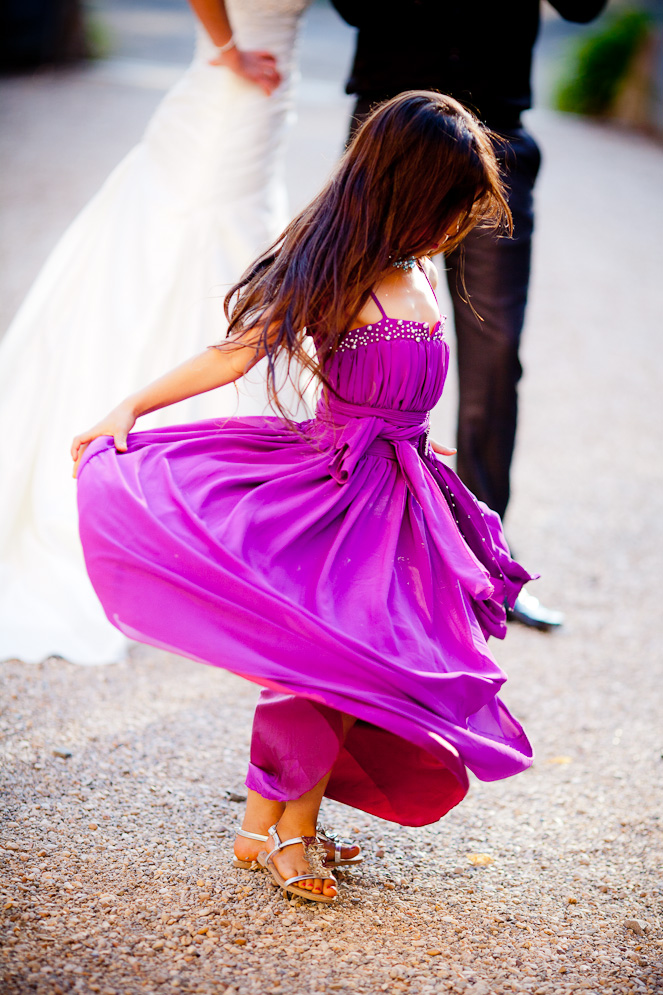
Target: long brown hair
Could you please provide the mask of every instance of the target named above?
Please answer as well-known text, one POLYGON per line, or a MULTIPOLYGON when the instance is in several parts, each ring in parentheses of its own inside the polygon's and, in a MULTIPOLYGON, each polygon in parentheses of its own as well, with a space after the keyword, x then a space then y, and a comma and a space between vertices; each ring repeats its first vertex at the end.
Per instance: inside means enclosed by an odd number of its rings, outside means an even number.
POLYGON ((324 365, 367 300, 371 290, 398 260, 422 257, 439 243, 457 220, 459 230, 445 242, 444 252, 453 250, 475 225, 511 228, 511 217, 489 133, 469 111, 451 97, 428 91, 408 91, 379 106, 361 126, 322 192, 294 219, 271 247, 255 262, 225 298, 231 344, 251 345, 268 356, 268 389, 271 402, 278 411, 285 414, 278 396, 276 357, 285 353, 287 370, 293 360, 330 389, 324 365), (304 345, 305 330, 315 338, 317 356, 311 356, 304 345))

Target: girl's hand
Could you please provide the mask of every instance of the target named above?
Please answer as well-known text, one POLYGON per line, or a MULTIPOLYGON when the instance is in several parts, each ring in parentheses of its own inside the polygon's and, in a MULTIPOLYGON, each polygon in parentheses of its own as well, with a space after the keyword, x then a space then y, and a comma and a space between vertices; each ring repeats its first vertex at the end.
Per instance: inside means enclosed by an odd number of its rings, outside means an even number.
POLYGON ((278 70, 275 57, 267 51, 243 51, 233 47, 227 51, 219 54, 210 60, 210 65, 216 65, 225 66, 237 75, 259 86, 268 97, 281 82, 282 77, 278 70))
POLYGON ((74 461, 73 478, 77 477, 79 466, 85 451, 90 442, 100 436, 113 436, 116 450, 120 452, 127 452, 127 436, 135 424, 136 417, 132 409, 125 405, 119 405, 96 425, 87 431, 76 436, 72 442, 71 455, 74 461))
POLYGON ((429 440, 431 447, 435 453, 444 456, 451 456, 457 453, 457 449, 453 448, 449 448, 439 444, 432 440, 429 440))

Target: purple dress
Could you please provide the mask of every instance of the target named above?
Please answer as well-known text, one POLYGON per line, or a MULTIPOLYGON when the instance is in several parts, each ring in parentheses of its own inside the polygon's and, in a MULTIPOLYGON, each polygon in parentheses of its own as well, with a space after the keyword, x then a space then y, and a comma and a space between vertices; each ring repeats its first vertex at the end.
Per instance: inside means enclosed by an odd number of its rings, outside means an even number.
POLYGON ((331 394, 320 402, 315 418, 294 429, 274 416, 208 421, 130 434, 127 454, 117 454, 111 438, 101 437, 88 447, 79 475, 80 530, 89 574, 109 618, 126 636, 234 672, 265 687, 255 719, 248 785, 269 798, 297 798, 333 768, 326 795, 368 812, 408 826, 435 822, 466 795, 469 769, 484 781, 510 776, 531 765, 532 751, 523 730, 496 695, 505 679, 487 647, 487 637, 505 635, 505 599, 512 603, 529 574, 511 559, 496 515, 480 504, 432 451, 427 443, 428 413, 441 396, 449 361, 442 328, 385 316, 380 321, 347 332, 326 371, 342 400, 331 394), (342 744, 339 711, 359 719, 342 744))

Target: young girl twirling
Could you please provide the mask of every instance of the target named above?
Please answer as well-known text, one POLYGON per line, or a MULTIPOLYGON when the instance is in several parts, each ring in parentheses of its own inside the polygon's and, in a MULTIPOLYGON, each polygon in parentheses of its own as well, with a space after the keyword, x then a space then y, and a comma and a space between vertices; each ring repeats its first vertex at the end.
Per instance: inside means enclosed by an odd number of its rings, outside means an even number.
POLYGON ((71 446, 79 478, 80 531, 91 578, 109 618, 127 636, 237 673, 264 686, 253 725, 246 814, 234 848, 238 866, 264 865, 283 889, 319 901, 337 900, 333 864, 360 861, 359 851, 320 833, 316 823, 324 794, 400 825, 422 825, 440 819, 468 790, 468 769, 486 781, 509 776, 529 766, 532 752, 523 730, 496 696, 505 678, 486 647, 488 635, 505 635, 505 601, 511 603, 529 574, 509 557, 498 517, 478 503, 437 456, 451 452, 428 439, 428 413, 441 397, 449 353, 433 289, 435 271, 427 256, 457 246, 476 224, 509 225, 509 214, 489 137, 474 117, 452 98, 418 90, 401 95, 376 110, 359 132, 321 195, 291 223, 269 252, 257 261, 228 297, 229 338, 127 399, 71 446), (275 416, 203 422, 128 435, 140 415, 235 380, 266 354, 275 416), (322 388, 314 419, 293 425, 278 401, 284 359, 305 367, 322 388), (306 348, 305 335, 312 336, 316 355, 306 348))

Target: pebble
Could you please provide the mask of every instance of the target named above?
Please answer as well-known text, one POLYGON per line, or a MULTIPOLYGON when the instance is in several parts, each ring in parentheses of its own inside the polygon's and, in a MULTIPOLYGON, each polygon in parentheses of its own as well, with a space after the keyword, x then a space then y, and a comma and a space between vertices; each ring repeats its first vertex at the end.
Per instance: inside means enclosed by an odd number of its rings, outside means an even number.
MULTIPOLYGON (((151 651, 137 651, 130 664, 105 668, 103 716, 89 706, 99 693, 98 672, 57 662, 33 671, 12 663, 0 665, 0 695, 25 716, 41 717, 43 738, 57 738, 56 714, 73 749, 69 762, 28 769, 4 741, 0 746, 8 818, 0 832, 0 890, 8 951, 2 995, 56 995, 53 978, 66 995, 131 995, 152 990, 187 995, 229 990, 230 995, 310 995, 310 964, 315 961, 320 993, 345 990, 355 995, 461 995, 604 995, 663 990, 655 895, 658 885, 654 865, 641 861, 643 838, 653 847, 658 826, 653 794, 637 802, 626 779, 612 795, 599 763, 577 787, 559 779, 583 768, 580 739, 573 744, 575 765, 542 765, 501 785, 474 783, 466 801, 437 825, 416 829, 394 826, 325 801, 324 821, 363 844, 366 862, 343 872, 339 904, 329 907, 285 898, 265 873, 236 871, 230 864, 231 834, 224 829, 238 818, 234 805, 215 785, 242 783, 255 691, 235 677, 151 651), (582 815, 575 812, 573 791, 604 792, 604 801, 582 815), (618 834, 619 860, 611 851, 604 837, 618 834), (25 689, 18 700, 5 693, 20 680, 25 689), (490 863, 470 863, 468 855, 489 854, 490 863), (178 725, 173 723, 172 702, 177 702, 178 725), (373 840, 384 856, 374 861, 373 840), (33 686, 24 674, 40 674, 33 686)), ((544 728, 552 755, 559 753, 557 720, 544 728)), ((531 634, 523 633, 523 673, 531 666, 531 634)), ((539 684, 555 671, 538 669, 539 684)), ((539 653, 552 643, 536 641, 539 653)))
POLYGON ((234 791, 226 790, 225 792, 225 796, 228 801, 232 803, 242 803, 246 801, 246 795, 235 792, 234 791))
POLYGON ((623 925, 628 929, 639 935, 644 935, 649 929, 649 925, 646 921, 639 919, 624 919, 623 925))

